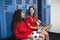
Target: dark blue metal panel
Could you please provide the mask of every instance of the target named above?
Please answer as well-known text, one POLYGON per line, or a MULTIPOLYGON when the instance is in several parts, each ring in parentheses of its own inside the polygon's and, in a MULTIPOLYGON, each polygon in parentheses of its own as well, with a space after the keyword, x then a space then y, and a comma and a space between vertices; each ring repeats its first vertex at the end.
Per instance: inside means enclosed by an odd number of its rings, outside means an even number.
POLYGON ((32 1, 35 8, 36 16, 38 19, 38 1, 36 0, 34 0, 32 1))
MULTIPOLYGON (((4 10, 5 17, 5 21, 4 19, 5 22, 5 26, 6 34, 5 33, 6 37, 7 37, 11 35, 12 34, 11 30, 11 26, 12 16, 15 10, 15 1, 13 0, 9 2, 13 3, 10 5, 11 4, 6 5, 6 4, 3 6, 7 6, 7 10, 4 10)), ((8 2, 8 1, 7 0, 7 2, 8 2)))
POLYGON ((46 10, 46 24, 48 24, 49 26, 50 22, 50 5, 47 5, 46 10))
POLYGON ((25 0, 25 3, 28 4, 31 2, 29 0, 25 0))
POLYGON ((46 0, 42 0, 42 25, 49 25, 50 23, 50 5, 48 5, 46 4, 46 0))
POLYGON ((45 0, 42 0, 42 25, 46 24, 45 23, 44 21, 45 15, 44 17, 45 13, 44 10, 45 0))
MULTIPOLYGON (((1 28, 1 4, 0 5, 0 30, 1 28)), ((0 36, 1 34, 1 29, 0 31, 0 36)), ((1 0, 0 2, 1 3, 1 0)))
POLYGON ((10 36, 12 34, 11 29, 11 24, 12 16, 15 10, 15 4, 14 0, 3 0, 3 4, 2 8, 3 6, 2 10, 3 10, 2 16, 2 20, 1 33, 1 38, 4 38, 10 36))
POLYGON ((22 4, 22 0, 16 0, 17 5, 18 4, 22 4))
POLYGON ((28 13, 28 9, 29 9, 31 3, 29 2, 32 0, 25 0, 24 9, 25 7, 25 17, 26 17, 28 13))
POLYGON ((5 0, 5 4, 8 5, 12 5, 12 0, 5 0))
POLYGON ((33 0, 33 4, 37 4, 37 0, 33 0))
POLYGON ((22 9, 25 14, 24 2, 24 0, 16 0, 15 7, 16 5, 16 9, 22 9))
POLYGON ((11 33, 11 25, 13 13, 11 12, 6 12, 6 25, 7 35, 8 37, 11 33))
POLYGON ((2 9, 3 5, 2 2, 3 4, 3 0, 0 0, 0 39, 1 37, 1 28, 2 24, 1 26, 2 22, 1 23, 2 20, 2 11, 3 7, 2 9))

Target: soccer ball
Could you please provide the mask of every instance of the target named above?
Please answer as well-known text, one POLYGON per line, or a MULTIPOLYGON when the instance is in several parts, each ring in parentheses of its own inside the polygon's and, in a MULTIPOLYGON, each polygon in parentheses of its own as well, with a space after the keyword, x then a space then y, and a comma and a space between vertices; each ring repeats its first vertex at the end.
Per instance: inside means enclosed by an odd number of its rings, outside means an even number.
POLYGON ((38 40, 39 38, 39 34, 35 31, 33 31, 32 34, 33 40, 38 40))

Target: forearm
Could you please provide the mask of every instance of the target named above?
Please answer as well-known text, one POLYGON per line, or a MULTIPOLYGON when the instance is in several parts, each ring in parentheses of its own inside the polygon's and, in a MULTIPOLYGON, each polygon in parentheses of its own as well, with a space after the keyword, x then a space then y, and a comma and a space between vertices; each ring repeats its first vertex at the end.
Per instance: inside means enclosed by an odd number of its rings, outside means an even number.
POLYGON ((37 27, 30 26, 31 29, 37 29, 37 27))
POLYGON ((28 24, 31 29, 35 29, 36 31, 37 27, 31 26, 28 22, 28 24))

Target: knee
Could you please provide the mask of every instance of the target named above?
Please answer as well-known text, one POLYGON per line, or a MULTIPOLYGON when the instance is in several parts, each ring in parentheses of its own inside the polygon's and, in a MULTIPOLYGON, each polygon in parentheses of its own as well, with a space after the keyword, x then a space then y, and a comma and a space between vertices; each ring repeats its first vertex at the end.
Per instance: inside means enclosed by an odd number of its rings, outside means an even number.
POLYGON ((46 32, 45 35, 48 36, 49 36, 48 32, 46 32))
POLYGON ((44 36, 49 36, 48 32, 44 31, 42 31, 42 34, 46 35, 44 36))
POLYGON ((45 39, 45 35, 41 34, 39 37, 39 38, 44 39, 45 39))

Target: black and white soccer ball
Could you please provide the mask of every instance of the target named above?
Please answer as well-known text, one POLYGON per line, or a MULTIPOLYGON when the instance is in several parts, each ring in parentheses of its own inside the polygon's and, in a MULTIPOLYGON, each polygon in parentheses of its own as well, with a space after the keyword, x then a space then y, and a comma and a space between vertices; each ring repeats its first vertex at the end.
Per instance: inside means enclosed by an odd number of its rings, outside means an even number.
POLYGON ((39 34, 35 31, 33 31, 32 34, 33 40, 38 40, 39 38, 39 34))

